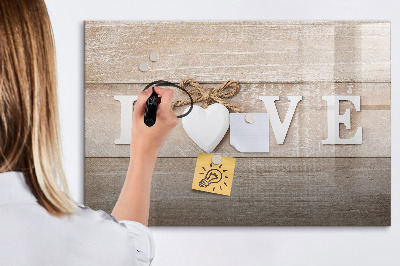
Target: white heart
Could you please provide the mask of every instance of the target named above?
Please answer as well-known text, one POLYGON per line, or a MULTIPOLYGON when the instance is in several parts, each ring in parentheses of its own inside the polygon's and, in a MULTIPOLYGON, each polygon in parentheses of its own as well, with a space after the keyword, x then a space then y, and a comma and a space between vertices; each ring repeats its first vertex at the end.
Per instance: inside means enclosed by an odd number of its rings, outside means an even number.
MULTIPOLYGON (((190 138, 203 150, 208 153, 212 151, 220 142, 226 133, 229 127, 229 112, 227 108, 223 105, 218 103, 214 103, 205 109, 197 105, 193 105, 192 111, 186 116, 182 118, 182 124, 184 129, 190 138)), ((189 110, 190 106, 184 110, 184 114, 189 110)))

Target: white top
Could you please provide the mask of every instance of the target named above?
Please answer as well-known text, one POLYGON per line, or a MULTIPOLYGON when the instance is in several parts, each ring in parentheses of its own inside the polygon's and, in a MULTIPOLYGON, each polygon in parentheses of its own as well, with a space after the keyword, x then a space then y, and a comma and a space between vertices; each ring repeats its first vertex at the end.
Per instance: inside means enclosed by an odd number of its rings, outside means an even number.
POLYGON ((69 220, 68 217, 59 218, 51 215, 39 204, 27 185, 22 172, 9 171, 11 172, 0 173, 0 265, 150 265, 154 255, 154 241, 150 229, 142 224, 134 221, 119 220, 113 216, 101 210, 95 211, 86 206, 79 206, 77 211, 69 220))

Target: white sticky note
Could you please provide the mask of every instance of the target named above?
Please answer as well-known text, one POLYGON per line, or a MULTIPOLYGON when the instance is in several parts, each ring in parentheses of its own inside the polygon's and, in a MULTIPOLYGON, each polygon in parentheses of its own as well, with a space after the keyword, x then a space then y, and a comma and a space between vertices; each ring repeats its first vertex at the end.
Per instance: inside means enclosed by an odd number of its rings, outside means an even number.
POLYGON ((269 152, 269 114, 265 113, 252 113, 254 116, 254 122, 250 123, 246 122, 245 118, 247 113, 230 113, 230 143, 234 148, 240 152, 269 152))

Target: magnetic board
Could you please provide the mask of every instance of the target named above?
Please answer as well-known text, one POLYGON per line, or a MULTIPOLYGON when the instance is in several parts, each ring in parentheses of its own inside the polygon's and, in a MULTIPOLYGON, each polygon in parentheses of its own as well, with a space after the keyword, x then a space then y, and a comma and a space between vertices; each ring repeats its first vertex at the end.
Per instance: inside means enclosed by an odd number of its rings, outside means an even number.
MULTIPOLYGON (((178 83, 185 78, 193 78, 205 88, 213 88, 227 80, 237 80, 240 84, 240 93, 227 100, 252 113, 268 112, 259 96, 280 96, 279 101, 274 102, 282 121, 289 107, 288 96, 297 95, 303 97, 297 106, 283 144, 278 144, 270 124, 269 137, 269 152, 242 153, 236 150, 229 144, 229 130, 212 153, 236 158, 235 174, 230 197, 191 190, 197 155, 203 151, 186 135, 181 122, 173 129, 166 142, 159 152, 153 176, 149 225, 198 225, 202 226, 225 225, 229 226, 248 225, 372 225, 389 226, 391 219, 390 199, 391 169, 391 79, 390 22, 378 21, 85 21, 85 203, 94 209, 102 209, 110 213, 120 192, 129 163, 129 145, 120 145, 113 143, 121 135, 121 103, 114 99, 115 95, 138 95, 148 83, 160 79, 178 83), (350 101, 340 101, 339 113, 343 115, 348 108, 352 127, 340 123, 339 136, 344 139, 354 136, 358 127, 362 127, 362 144, 323 145, 322 141, 328 137, 328 114, 327 101, 322 97, 333 95, 356 96, 360 98, 360 111, 350 101), (157 62, 148 61, 151 52, 159 54, 157 62), (148 63, 149 70, 142 71, 137 67, 144 62, 148 63)), ((173 109, 179 114, 186 106, 173 109)), ((176 90, 176 97, 185 96, 176 90)))

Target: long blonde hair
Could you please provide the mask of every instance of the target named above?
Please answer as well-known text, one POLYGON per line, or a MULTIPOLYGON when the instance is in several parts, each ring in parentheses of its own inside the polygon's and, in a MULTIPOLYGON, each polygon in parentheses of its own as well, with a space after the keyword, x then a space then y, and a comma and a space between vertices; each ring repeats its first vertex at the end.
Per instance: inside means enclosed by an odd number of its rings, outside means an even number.
POLYGON ((23 172, 27 183, 40 204, 51 214, 57 216, 70 215, 74 213, 76 206, 70 195, 62 163, 62 150, 60 138, 57 90, 56 59, 53 32, 46 6, 43 0, 0 0, 0 172, 15 171, 23 172))

